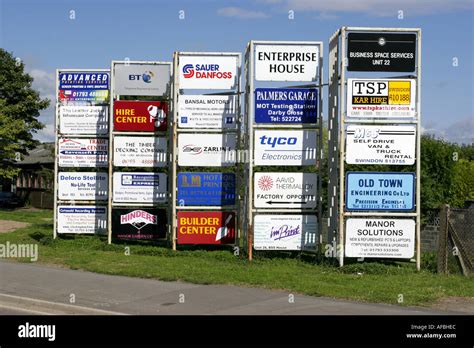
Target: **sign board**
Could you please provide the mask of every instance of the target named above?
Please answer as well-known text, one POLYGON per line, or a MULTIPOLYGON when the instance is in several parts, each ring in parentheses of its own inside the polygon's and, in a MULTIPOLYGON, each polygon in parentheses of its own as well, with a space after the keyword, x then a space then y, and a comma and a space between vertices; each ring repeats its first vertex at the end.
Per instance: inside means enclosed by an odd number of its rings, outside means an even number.
POLYGON ((232 89, 236 87, 238 79, 237 73, 238 63, 238 56, 202 56, 194 55, 188 56, 180 54, 179 59, 178 76, 180 89, 232 89))
POLYGON ((159 131, 166 131, 167 127, 168 103, 156 101, 114 101, 114 130, 119 131, 144 131, 148 132, 159 131))
POLYGON ((416 64, 416 34, 406 33, 384 33, 348 33, 348 48, 347 52, 348 64, 347 71, 362 71, 407 72, 414 72, 416 64))
POLYGON ((163 173, 131 172, 115 172, 113 175, 113 202, 130 202, 153 203, 165 203, 167 200, 167 175, 163 173))
POLYGON ((257 88, 255 91, 255 123, 290 124, 317 123, 318 119, 318 90, 314 89, 294 88, 257 88))
POLYGON ((254 204, 256 208, 315 208, 317 201, 317 174, 313 173, 302 173, 298 172, 286 173, 272 173, 258 172, 254 174, 254 204))
POLYGON ((219 167, 223 166, 234 166, 236 162, 236 152, 237 138, 235 134, 211 134, 200 133, 198 134, 178 134, 178 166, 185 166, 219 167))
POLYGON ((89 101, 102 102, 107 100, 109 91, 109 72, 63 72, 59 74, 59 101, 89 101))
POLYGON ((386 117, 409 118, 416 117, 416 79, 396 79, 392 80, 382 79, 348 79, 347 112, 347 117, 386 117))
POLYGON ((77 233, 84 234, 105 233, 107 225, 107 207, 103 206, 57 206, 57 233, 77 233))
POLYGON ((108 167, 108 139, 88 138, 60 138, 58 143, 59 161, 59 167, 108 167))
POLYGON ((165 167, 167 164, 167 139, 163 137, 121 136, 116 136, 114 139, 114 166, 148 167, 165 167))
POLYGON ((177 186, 178 184, 177 203, 178 206, 217 206, 234 205, 236 200, 236 178, 234 173, 195 172, 190 172, 186 173, 178 173, 177 186))
POLYGON ((414 164, 415 156, 416 126, 409 125, 405 126, 369 126, 349 125, 346 130, 346 162, 350 164, 374 164, 397 165, 409 165, 414 164))
POLYGON ((254 218, 254 250, 302 250, 315 247, 317 240, 317 220, 315 215, 256 215, 254 218))
POLYGON ((138 64, 131 62, 127 63, 114 63, 114 83, 115 95, 142 96, 160 96, 167 95, 169 92, 171 76, 171 69, 170 64, 138 64))
POLYGON ((255 130, 254 161, 254 165, 263 165, 272 166, 281 165, 288 166, 315 165, 317 158, 317 140, 316 142, 317 135, 316 131, 302 130, 255 130))
POLYGON ((205 129, 204 128, 220 129, 224 128, 228 129, 237 127, 237 116, 236 112, 238 99, 234 96, 227 96, 217 95, 213 96, 197 95, 180 95, 178 101, 178 127, 183 128, 205 129))
POLYGON ((206 211, 180 211, 177 213, 178 225, 178 244, 231 244, 235 243, 235 231, 236 217, 234 212, 206 211))
POLYGON ((148 240, 166 238, 167 224, 167 216, 166 209, 145 208, 118 209, 114 208, 112 211, 112 234, 113 238, 123 239, 144 240, 148 240))
POLYGON ((414 209, 415 189, 415 173, 395 173, 373 172, 348 172, 346 179, 346 210, 374 210, 397 211, 409 211, 414 209))
POLYGON ((73 134, 100 135, 108 133, 108 106, 74 106, 64 105, 59 108, 59 123, 60 133, 65 134, 73 134))
POLYGON ((59 172, 58 177, 58 198, 62 200, 107 200, 108 196, 108 176, 106 173, 92 172, 59 172))
POLYGON ((385 219, 375 218, 351 218, 346 220, 346 230, 345 253, 346 257, 387 258, 401 258, 408 259, 414 257, 415 233, 415 221, 411 219, 395 219, 389 218, 385 219))
POLYGON ((256 80, 259 81, 316 81, 319 63, 319 45, 282 45, 255 44, 255 72, 256 80))

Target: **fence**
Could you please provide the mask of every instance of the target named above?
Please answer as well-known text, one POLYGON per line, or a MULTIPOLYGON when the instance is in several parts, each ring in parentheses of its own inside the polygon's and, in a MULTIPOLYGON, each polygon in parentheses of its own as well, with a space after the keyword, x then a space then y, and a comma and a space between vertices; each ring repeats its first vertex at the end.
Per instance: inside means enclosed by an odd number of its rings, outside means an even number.
POLYGON ((472 201, 470 206, 464 209, 456 208, 450 208, 449 205, 443 205, 441 209, 440 218, 438 260, 438 272, 446 274, 461 272, 466 276, 472 275, 474 271, 474 204, 472 201))

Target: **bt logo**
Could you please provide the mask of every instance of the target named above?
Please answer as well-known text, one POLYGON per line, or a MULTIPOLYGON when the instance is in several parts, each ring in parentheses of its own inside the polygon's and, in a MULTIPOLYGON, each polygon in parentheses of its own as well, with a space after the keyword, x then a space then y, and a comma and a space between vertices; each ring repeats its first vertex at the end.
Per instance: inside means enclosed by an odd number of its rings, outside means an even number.
POLYGON ((183 69, 183 74, 184 78, 190 78, 194 76, 194 68, 193 64, 186 64, 185 66, 184 64, 182 71, 183 69))
POLYGON ((268 137, 264 135, 260 137, 260 144, 265 145, 269 145, 273 148, 277 145, 296 145, 297 141, 297 137, 268 137))
POLYGON ((151 83, 154 77, 154 73, 150 71, 145 71, 142 75, 138 74, 133 74, 129 75, 129 80, 135 81, 139 81, 140 79, 146 83, 151 83))

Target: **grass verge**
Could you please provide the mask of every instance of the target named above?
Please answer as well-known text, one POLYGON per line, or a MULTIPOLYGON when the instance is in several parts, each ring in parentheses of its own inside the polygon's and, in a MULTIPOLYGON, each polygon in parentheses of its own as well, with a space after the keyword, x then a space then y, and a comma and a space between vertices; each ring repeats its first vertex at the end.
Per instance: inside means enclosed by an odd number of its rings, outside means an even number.
POLYGON ((166 247, 124 243, 108 245, 103 237, 93 236, 80 236, 64 237, 53 240, 52 235, 52 211, 29 211, 20 209, 15 211, 0 211, 0 220, 9 220, 29 222, 31 226, 8 233, 0 234, 0 244, 11 243, 39 243, 39 262, 64 266, 73 269, 80 269, 99 273, 158 279, 168 281, 178 280, 200 284, 225 284, 280 289, 295 293, 371 302, 405 305, 428 305, 443 297, 451 296, 470 297, 474 296, 474 279, 456 275, 444 276, 433 273, 428 270, 417 272, 413 263, 371 261, 362 263, 351 263, 341 268, 335 267, 328 262, 296 254, 267 257, 261 256, 250 262, 243 258, 235 256, 228 250, 205 250, 199 249, 174 252, 166 247), (125 246, 130 247, 130 255, 126 255, 125 246), (403 302, 399 303, 402 294, 403 302))

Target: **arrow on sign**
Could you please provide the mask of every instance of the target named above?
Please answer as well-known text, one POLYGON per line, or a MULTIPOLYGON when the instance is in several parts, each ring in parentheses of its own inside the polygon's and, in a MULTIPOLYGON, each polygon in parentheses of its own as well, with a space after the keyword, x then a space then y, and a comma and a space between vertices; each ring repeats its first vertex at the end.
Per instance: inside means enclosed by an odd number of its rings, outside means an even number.
POLYGON ((296 202, 294 201, 267 201, 266 204, 271 204, 269 205, 276 204, 307 204, 307 202, 305 201, 296 202))

